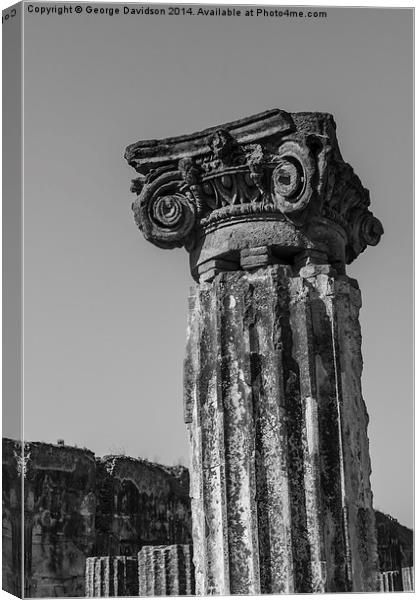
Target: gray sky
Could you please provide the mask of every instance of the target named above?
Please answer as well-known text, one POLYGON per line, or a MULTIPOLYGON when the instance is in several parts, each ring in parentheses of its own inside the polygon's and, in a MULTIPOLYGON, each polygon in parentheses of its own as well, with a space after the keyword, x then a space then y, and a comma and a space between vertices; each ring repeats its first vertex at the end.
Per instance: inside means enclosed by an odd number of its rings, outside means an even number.
POLYGON ((413 484, 412 293, 412 14, 410 10, 327 8, 328 19, 294 21, 280 18, 161 16, 26 15, 25 47, 25 439, 54 442, 58 437, 101 454, 123 450, 129 455, 146 457, 170 464, 189 455, 182 415, 182 362, 184 354, 188 288, 192 284, 185 250, 163 251, 146 242, 134 224, 131 213, 130 181, 135 175, 122 158, 125 146, 138 140, 183 134, 276 107, 290 111, 315 110, 334 113, 342 153, 371 192, 373 212, 384 224, 385 234, 378 248, 369 248, 347 272, 358 279, 364 297, 361 315, 364 360, 363 389, 370 417, 369 432, 373 472, 374 505, 411 527, 413 484))

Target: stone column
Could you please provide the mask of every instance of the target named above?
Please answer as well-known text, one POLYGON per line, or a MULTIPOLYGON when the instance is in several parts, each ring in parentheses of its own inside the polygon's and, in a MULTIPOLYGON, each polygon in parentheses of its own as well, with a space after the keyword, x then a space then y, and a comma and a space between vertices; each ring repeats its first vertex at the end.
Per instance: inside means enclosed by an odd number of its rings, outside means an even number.
POLYGON ((138 596, 138 562, 137 557, 121 556, 105 556, 103 557, 89 557, 86 559, 85 580, 85 597, 105 597, 138 596))
POLYGON ((138 587, 140 596, 176 596, 181 595, 186 596, 195 594, 194 573, 192 559, 192 553, 190 545, 175 545, 161 546, 144 546, 138 554, 138 587))
POLYGON ((184 387, 184 411, 191 442, 191 491, 196 589, 198 594, 240 594, 355 591, 377 590, 377 560, 367 432, 368 419, 360 384, 362 364, 358 315, 361 303, 357 283, 346 275, 346 268, 367 246, 377 244, 383 232, 380 222, 369 212, 369 193, 340 155, 332 116, 319 113, 287 113, 275 110, 195 134, 153 142, 140 142, 127 148, 126 158, 141 176, 133 182, 135 219, 147 240, 165 249, 184 245, 190 255, 191 274, 197 283, 191 291, 184 387))

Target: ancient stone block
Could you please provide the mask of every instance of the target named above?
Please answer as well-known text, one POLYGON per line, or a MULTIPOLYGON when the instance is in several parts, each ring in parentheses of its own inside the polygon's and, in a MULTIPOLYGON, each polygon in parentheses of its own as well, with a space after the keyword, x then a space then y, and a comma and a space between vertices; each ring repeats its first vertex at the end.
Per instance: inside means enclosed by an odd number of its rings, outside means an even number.
POLYGON ((381 572, 394 571, 400 571, 413 565, 413 531, 407 527, 403 526, 394 518, 381 512, 376 510, 375 513, 375 521, 377 533, 377 541, 379 564, 379 569, 381 572))
POLYGON ((24 450, 23 443, 3 438, 2 449, 2 524, 2 579, 3 589, 14 595, 22 597, 23 590, 22 581, 22 514, 23 510, 22 499, 22 468, 24 464, 22 460, 24 450))
POLYGON ((195 595, 194 568, 192 560, 192 547, 189 545, 171 545, 169 546, 146 546, 139 552, 138 557, 139 596, 146 596, 191 595, 195 595))
POLYGON ((191 543, 191 517, 188 491, 189 487, 189 474, 185 467, 166 467, 143 460, 120 456, 108 456, 97 460, 97 476, 98 502, 96 520, 96 537, 95 552, 98 556, 115 555, 134 556, 145 545, 153 545, 179 543, 191 543))
POLYGON ((414 569, 411 565, 411 567, 406 567, 402 568, 402 579, 403 591, 414 591, 414 569))
POLYGON ((86 561, 85 588, 85 597, 103 597, 134 596, 138 596, 138 564, 137 557, 119 556, 107 557, 88 557, 86 561))
POLYGON ((3 440, 3 495, 4 535, 9 552, 3 554, 7 580, 14 579, 14 593, 18 592, 23 569, 23 590, 26 597, 84 596, 84 568, 86 555, 91 553, 95 539, 95 465, 93 452, 67 446, 38 443, 17 444, 11 440, 3 440))
POLYGON ((107 586, 107 594, 122 595, 136 595, 138 591, 137 568, 129 556, 137 553, 143 545, 191 541, 191 524, 188 470, 183 467, 166 467, 145 461, 119 456, 96 459, 91 451, 60 444, 28 443, 22 444, 3 438, 3 586, 12 594, 29 597, 81 597, 85 595, 85 557, 102 554, 93 567, 88 565, 88 590, 102 596, 98 586, 107 586), (96 584, 91 577, 96 573, 96 584), (133 581, 133 567, 136 573, 133 581))

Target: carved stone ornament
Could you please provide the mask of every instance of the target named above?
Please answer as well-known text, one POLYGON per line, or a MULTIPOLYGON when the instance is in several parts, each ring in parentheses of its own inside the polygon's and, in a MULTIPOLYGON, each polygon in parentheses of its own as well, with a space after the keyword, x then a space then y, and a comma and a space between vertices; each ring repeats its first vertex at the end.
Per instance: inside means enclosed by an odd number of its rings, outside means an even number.
POLYGON ((16 461, 16 465, 17 475, 20 477, 26 478, 28 467, 29 462, 31 458, 30 445, 24 442, 23 449, 21 443, 16 442, 16 448, 13 452, 16 461))
POLYGON ((267 248, 272 261, 294 264, 296 258, 306 252, 318 257, 318 262, 328 262, 342 268, 351 262, 369 245, 377 245, 383 232, 382 224, 369 210, 369 194, 348 164, 343 161, 337 142, 333 117, 324 113, 289 113, 276 109, 194 134, 159 140, 140 141, 127 147, 124 157, 140 176, 132 182, 132 190, 137 196, 132 206, 135 220, 147 240, 162 248, 185 247, 190 254, 191 272, 196 279, 212 265, 222 265, 224 269, 241 269, 241 254, 254 249, 267 248))

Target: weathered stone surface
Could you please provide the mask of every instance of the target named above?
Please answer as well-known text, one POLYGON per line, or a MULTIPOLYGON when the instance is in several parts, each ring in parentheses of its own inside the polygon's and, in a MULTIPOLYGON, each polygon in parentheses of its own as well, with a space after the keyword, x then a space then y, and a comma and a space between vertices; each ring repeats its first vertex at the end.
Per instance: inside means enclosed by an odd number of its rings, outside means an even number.
POLYGON ((22 460, 24 448, 21 442, 3 438, 2 449, 2 588, 8 592, 19 597, 23 596, 22 567, 22 515, 23 511, 22 496, 22 469, 24 465, 22 460))
POLYGON ((402 585, 403 591, 414 591, 414 568, 412 567, 403 567, 402 570, 402 585))
POLYGON ((379 563, 380 572, 400 571, 413 566, 413 531, 402 525, 394 518, 379 511, 375 511, 375 520, 377 535, 377 539, 379 563))
POLYGON ((105 597, 138 596, 138 564, 137 557, 121 556, 107 556, 105 557, 88 557, 86 561, 85 592, 85 597, 105 597))
POLYGON ((138 564, 139 590, 138 595, 143 596, 154 596, 191 595, 195 595, 194 568, 192 560, 192 547, 189 545, 172 545, 168 546, 144 546, 138 555, 138 564))
POLYGON ((345 269, 368 245, 377 245, 384 230, 369 209, 369 194, 339 151, 332 115, 320 113, 290 113, 274 110, 198 133, 159 141, 137 142, 126 149, 126 158, 140 175, 131 188, 138 195, 133 205, 134 217, 145 238, 163 249, 184 246, 190 254, 191 272, 198 284, 191 294, 185 372, 184 416, 190 433, 192 456, 191 494, 196 582, 198 594, 248 594, 294 592, 374 591, 377 586, 377 560, 367 432, 367 415, 360 387, 361 367, 358 288, 345 274, 345 269))
POLYGON ((96 506, 95 489, 95 463, 93 453, 76 448, 39 443, 25 443, 20 454, 20 443, 14 449, 15 442, 3 439, 3 460, 7 467, 3 469, 6 476, 3 482, 3 511, 6 530, 3 535, 8 537, 7 531, 11 520, 11 538, 7 543, 12 549, 12 565, 14 577, 21 578, 21 555, 24 562, 24 592, 26 597, 83 596, 85 557, 91 553, 95 539, 94 519, 96 506), (23 550, 21 535, 22 531, 16 520, 18 513, 24 528, 23 550), (23 499, 21 496, 23 475, 23 499))
POLYGON ((192 474, 191 489, 197 587, 198 593, 263 593, 345 591, 371 591, 376 589, 376 544, 369 478, 370 470, 366 430, 366 413, 360 390, 359 331, 355 324, 360 303, 358 291, 346 277, 337 280, 323 274, 308 278, 293 275, 291 268, 275 265, 251 272, 228 272, 217 275, 213 282, 200 284, 191 303, 187 359, 185 363, 186 411, 192 446, 192 474))
POLYGON ((97 461, 98 499, 96 518, 96 541, 93 553, 98 556, 117 555, 135 556, 144 545, 183 543, 191 543, 191 528, 190 503, 188 494, 189 484, 188 470, 183 467, 166 467, 142 460, 121 456, 107 456, 97 461))
POLYGON ((128 147, 124 156, 141 176, 133 180, 132 191, 138 195, 133 205, 135 220, 148 240, 163 248, 185 246, 190 253, 191 272, 196 279, 200 278, 202 264, 215 259, 229 260, 240 268, 240 252, 245 249, 266 246, 274 257, 290 260, 304 250, 320 251, 326 255, 329 262, 343 265, 352 261, 369 245, 377 244, 383 231, 381 224, 369 210, 369 194, 351 168, 341 157, 335 133, 335 124, 331 115, 323 113, 288 113, 276 109, 194 134, 172 138, 139 142, 128 147))
MULTIPOLYGON (((91 451, 61 444, 27 443, 23 444, 3 438, 3 587, 11 593, 22 596, 23 590, 26 597, 79 597, 85 595, 85 557, 99 556, 95 572, 106 563, 113 573, 111 582, 116 595, 122 595, 124 572, 131 566, 128 562, 121 573, 125 559, 118 555, 134 555, 146 544, 191 543, 191 525, 188 470, 183 467, 168 467, 122 456, 115 456, 96 459, 91 451), (22 587, 22 566, 24 574, 24 584, 22 587), (22 548, 22 534, 25 542, 22 548)), ((102 576, 97 581, 103 586, 105 581, 102 576)))
MULTIPOLYGON (((102 596, 106 594, 122 596, 138 594, 137 556, 121 556, 91 557, 86 560, 86 594, 81 593, 84 576, 83 559, 78 555, 77 564, 67 559, 62 546, 57 544, 57 556, 50 547, 45 548, 51 557, 49 562, 38 563, 38 572, 31 572, 32 547, 30 541, 33 525, 30 513, 26 515, 25 576, 27 594, 31 593, 31 583, 34 579, 42 584, 33 586, 33 590, 45 590, 43 582, 53 580, 56 590, 68 595, 102 596), (58 571, 54 565, 58 565, 61 559, 62 568, 58 571)), ((94 552, 98 548, 129 550, 136 538, 124 539, 125 531, 134 532, 139 525, 137 505, 127 504, 123 515, 118 513, 118 498, 121 498, 122 482, 129 471, 123 468, 129 461, 131 470, 137 465, 139 472, 134 480, 140 479, 146 463, 149 473, 143 480, 149 491, 156 490, 145 506, 151 520, 162 518, 162 513, 152 511, 151 507, 165 501, 165 496, 157 494, 157 490, 163 490, 164 473, 169 477, 175 472, 175 482, 167 484, 170 496, 177 493, 178 485, 184 486, 180 497, 188 500, 188 480, 184 469, 167 468, 123 457, 113 457, 115 481, 97 472, 95 492, 96 500, 102 508, 106 499, 116 498, 114 507, 115 515, 106 510, 102 514, 96 509, 94 552), (109 519, 104 535, 103 519, 109 519), (122 516, 126 525, 120 528, 122 516), (112 544, 108 541, 108 536, 114 537, 112 544)), ((20 594, 22 555, 21 536, 22 530, 21 484, 20 473, 27 474, 30 467, 32 443, 21 448, 20 444, 11 440, 3 440, 3 588, 16 595, 20 594)), ((381 575, 378 582, 389 586, 390 572, 395 589, 413 590, 413 532, 388 515, 375 511, 378 542, 379 570, 387 575, 381 575)), ((309 469, 306 475, 307 505, 312 507, 310 516, 311 548, 315 555, 318 543, 315 533, 317 525, 319 539, 321 528, 314 518, 317 508, 310 488, 312 479, 317 482, 309 469)), ((84 451, 62 446, 38 444, 45 453, 42 469, 55 465, 66 449, 80 453, 84 451)), ((173 530, 175 535, 188 529, 188 539, 190 539, 190 519, 185 517, 181 511, 175 513, 181 521, 180 527, 173 530)), ((195 401, 186 394, 186 420, 191 423, 192 415, 188 412, 195 401)), ((314 574, 323 569, 320 552, 319 557, 310 565, 314 574)), ((259 541, 261 555, 269 556, 267 537, 259 541)), ((139 530, 139 538, 144 539, 153 531, 153 525, 147 525, 146 534, 139 530)), ((76 462, 75 476, 86 469, 83 463, 76 462)), ((315 438, 313 433, 309 438, 314 456, 315 438)), ((97 460, 102 466, 110 463, 110 458, 97 460)), ((88 544, 82 552, 92 553, 92 546, 88 544)), ((70 541, 80 548, 80 541, 77 537, 70 541)), ((264 524, 264 512, 260 509, 260 520, 264 524)), ((188 385, 185 389, 193 392, 195 387, 188 385)), ((186 372, 192 371, 186 361, 186 372)), ((267 581, 267 569, 262 580, 267 581)), ((282 577, 282 571, 277 571, 278 578, 282 577)), ((206 531, 198 527, 199 534, 206 531)), ((47 531, 42 538, 47 541, 47 531)), ((254 366, 259 362, 253 357, 254 366)), ((172 504, 166 504, 169 511, 172 504)), ((88 458, 93 455, 86 451, 88 458)), ((72 550, 69 543, 67 549, 72 550)))

